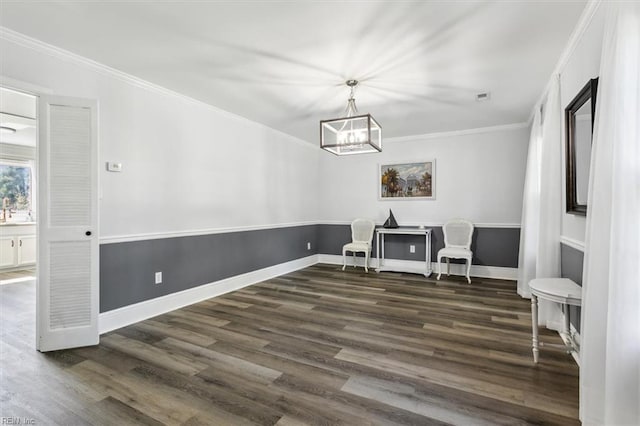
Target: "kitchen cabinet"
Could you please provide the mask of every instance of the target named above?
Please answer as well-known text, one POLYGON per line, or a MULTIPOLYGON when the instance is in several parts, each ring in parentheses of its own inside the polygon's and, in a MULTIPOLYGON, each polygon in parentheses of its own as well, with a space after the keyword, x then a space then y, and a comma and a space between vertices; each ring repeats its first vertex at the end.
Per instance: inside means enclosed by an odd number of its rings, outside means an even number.
POLYGON ((16 262, 16 256, 17 252, 15 248, 15 244, 14 237, 10 236, 0 236, 0 268, 4 268, 11 267, 15 266, 16 262))
POLYGON ((35 224, 31 223, 21 223, 13 224, 9 223, 0 225, 0 268, 13 268, 35 264, 36 260, 36 243, 35 224))
POLYGON ((18 266, 33 264, 36 262, 36 235, 23 235, 18 237, 16 243, 18 246, 17 258, 18 266))

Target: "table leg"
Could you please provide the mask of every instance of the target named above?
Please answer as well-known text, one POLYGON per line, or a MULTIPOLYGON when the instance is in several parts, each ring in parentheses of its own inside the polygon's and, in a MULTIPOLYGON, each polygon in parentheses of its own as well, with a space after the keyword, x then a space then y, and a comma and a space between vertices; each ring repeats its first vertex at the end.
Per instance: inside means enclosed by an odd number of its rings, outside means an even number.
POLYGON ((532 294, 531 297, 531 302, 532 324, 532 338, 534 363, 537 363, 539 358, 539 352, 538 345, 539 347, 538 336, 538 304, 537 297, 532 294))
POLYGON ((564 329, 565 339, 567 346, 567 353, 571 353, 573 348, 572 347, 572 342, 570 332, 570 322, 569 309, 569 305, 565 304, 564 305, 564 329))
POLYGON ((381 263, 380 260, 380 232, 376 233, 376 249, 377 267, 377 271, 375 272, 380 272, 381 263))
POLYGON ((427 257, 429 265, 429 272, 432 273, 433 271, 431 263, 432 263, 432 234, 430 230, 427 235, 428 247, 428 257, 427 257))
POLYGON ((425 277, 428 277, 429 275, 430 264, 429 259, 429 248, 428 237, 428 233, 425 233, 425 277))
POLYGON ((381 263, 382 261, 381 265, 384 264, 385 254, 385 234, 382 234, 381 239, 381 263))

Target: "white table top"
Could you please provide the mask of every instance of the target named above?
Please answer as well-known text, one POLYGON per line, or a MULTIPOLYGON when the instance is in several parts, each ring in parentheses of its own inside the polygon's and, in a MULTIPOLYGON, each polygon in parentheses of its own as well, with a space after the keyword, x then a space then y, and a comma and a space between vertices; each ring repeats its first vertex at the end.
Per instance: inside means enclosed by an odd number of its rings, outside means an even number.
POLYGON ((545 299, 551 300, 556 302, 579 306, 581 305, 582 292, 582 288, 572 280, 565 278, 540 278, 529 281, 529 284, 532 294, 545 299))
POLYGON ((424 235, 431 232, 431 228, 422 228, 424 229, 416 228, 401 227, 397 228, 376 228, 376 232, 380 234, 395 234, 416 235, 424 235))

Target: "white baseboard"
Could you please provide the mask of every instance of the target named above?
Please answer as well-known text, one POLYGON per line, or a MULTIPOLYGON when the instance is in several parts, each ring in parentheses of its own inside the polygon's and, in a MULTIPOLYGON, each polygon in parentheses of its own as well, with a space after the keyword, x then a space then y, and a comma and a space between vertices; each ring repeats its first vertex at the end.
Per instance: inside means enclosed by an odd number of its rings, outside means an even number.
MULTIPOLYGON (((560 304, 555 304, 558 308, 561 318, 557 318, 553 321, 549 321, 545 324, 540 324, 546 328, 557 332, 560 337, 565 345, 569 345, 571 343, 569 341, 563 333, 564 327, 564 316, 566 313, 562 311, 560 304)), ((580 335, 577 331, 573 324, 570 324, 570 332, 572 337, 577 344, 580 345, 581 341, 580 335)), ((578 366, 580 366, 580 359, 579 346, 578 351, 572 351, 571 354, 575 361, 578 366)))
POLYGON ((185 290, 109 311, 99 315, 99 330, 101 334, 168 312, 257 283, 310 266, 318 263, 318 254, 276 265, 185 290))
MULTIPOLYGON (((389 259, 385 259, 385 267, 417 273, 424 273, 425 269, 424 262, 389 259)), ((340 255, 335 255, 319 254, 319 263, 342 265, 343 263, 343 257, 340 255)), ((377 268, 377 258, 371 258, 368 267, 371 271, 377 268)), ((364 257, 355 257, 355 266, 360 267, 364 267, 364 257)), ((352 256, 347 256, 347 267, 354 267, 354 261, 352 256)))
MULTIPOLYGON (((578 350, 574 350, 570 352, 576 363, 580 368, 580 355, 579 348, 581 340, 580 335, 571 323, 570 330, 571 336, 578 346, 578 350)), ((560 331, 562 327, 554 328, 548 326, 547 328, 552 329, 557 332, 560 337, 565 345, 570 346, 570 342, 568 338, 560 331)))
MULTIPOLYGON (((476 277, 515 280, 517 279, 518 269, 514 268, 476 265, 472 265, 470 271, 470 275, 476 277)), ((409 271, 424 271, 424 262, 392 259, 385 259, 385 265, 397 269, 405 269, 409 271)), ((318 263, 336 264, 340 265, 344 263, 342 255, 332 255, 318 254, 318 263)), ((466 267, 462 264, 451 264, 451 274, 461 276, 466 275, 466 267)), ((364 267, 364 257, 356 257, 355 262, 356 266, 364 267)), ((374 270, 377 266, 377 258, 372 258, 369 262, 369 268, 374 270)), ((437 262, 431 262, 433 273, 437 274, 438 268, 437 262)), ((347 256, 347 266, 353 266, 353 256, 347 256)), ((446 265, 443 264, 443 272, 446 271, 446 265)))
MULTIPOLYGON (((580 366, 580 356, 579 347, 581 343, 581 337, 580 335, 572 324, 570 326, 570 331, 574 340, 578 345, 578 351, 575 351, 571 352, 571 354, 576 362, 579 368, 580 366)), ((563 340, 565 344, 566 344, 570 343, 561 334, 561 335, 560 335, 563 340)))

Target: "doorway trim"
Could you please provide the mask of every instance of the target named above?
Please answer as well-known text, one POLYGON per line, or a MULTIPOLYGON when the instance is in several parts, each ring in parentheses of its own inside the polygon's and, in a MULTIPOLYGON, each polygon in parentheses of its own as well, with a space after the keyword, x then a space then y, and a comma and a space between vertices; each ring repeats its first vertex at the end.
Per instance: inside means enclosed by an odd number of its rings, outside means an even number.
MULTIPOLYGON (((41 118, 39 115, 40 109, 39 105, 43 96, 50 96, 56 94, 52 89, 33 84, 25 81, 19 80, 0 74, 0 87, 21 92, 36 97, 36 140, 34 164, 35 176, 35 180, 38 192, 42 195, 46 194, 46 189, 41 185, 39 160, 40 152, 40 132, 41 118)), ((39 300, 41 290, 41 267, 40 250, 39 246, 41 242, 39 237, 36 241, 37 246, 36 253, 36 301, 39 300)), ((34 349, 39 349, 39 328, 41 325, 39 320, 44 308, 36 303, 36 312, 34 349)), ((39 208, 36 212, 36 235, 38 236, 40 232, 40 221, 38 217, 39 208)), ((100 175, 98 171, 96 186, 98 201, 100 198, 100 175)), ((96 133, 97 165, 98 166, 100 160, 99 143, 99 138, 96 133)), ((99 306, 92 321, 98 324, 99 318, 99 306)), ((99 298, 100 279, 98 271, 97 293, 99 298)), ((95 125, 98 126, 99 119, 96 115, 95 121, 95 125)), ((99 218, 99 200, 96 213, 99 218)), ((99 239, 99 224, 96 229, 99 239)), ((99 241, 98 243, 98 253, 99 251, 99 241)), ((95 132, 99 131, 96 127, 95 132)))

